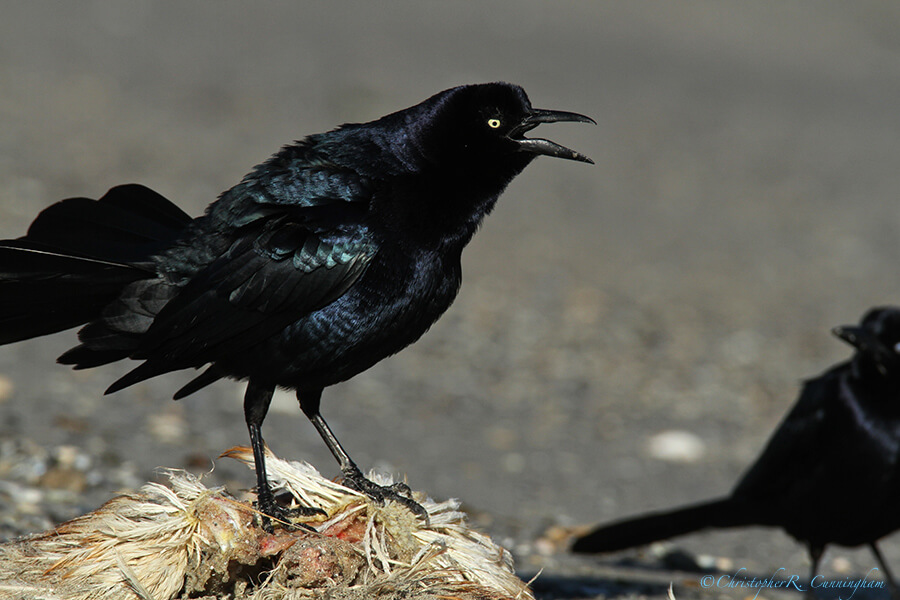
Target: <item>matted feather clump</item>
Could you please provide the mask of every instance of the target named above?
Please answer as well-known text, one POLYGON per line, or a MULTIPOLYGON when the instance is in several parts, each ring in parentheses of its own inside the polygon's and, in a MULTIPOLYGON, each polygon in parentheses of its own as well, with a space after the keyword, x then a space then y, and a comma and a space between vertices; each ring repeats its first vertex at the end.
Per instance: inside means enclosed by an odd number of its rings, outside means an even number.
MULTIPOLYGON (((534 599, 524 583, 514 575, 509 553, 466 525, 457 501, 434 502, 417 494, 416 500, 428 511, 429 523, 417 518, 406 508, 393 502, 380 507, 361 494, 322 477, 308 464, 281 460, 269 453, 266 460, 269 478, 280 491, 289 492, 299 504, 321 508, 327 515, 301 518, 306 527, 267 533, 260 526, 256 510, 219 489, 209 489, 195 477, 183 471, 169 470, 170 487, 149 482, 137 493, 118 496, 91 513, 62 524, 56 530, 0 545, 0 598, 55 600, 174 600, 178 599, 285 600, 301 599, 380 600, 469 600, 534 599)), ((247 448, 235 448, 225 454, 252 466, 253 456, 247 448)))

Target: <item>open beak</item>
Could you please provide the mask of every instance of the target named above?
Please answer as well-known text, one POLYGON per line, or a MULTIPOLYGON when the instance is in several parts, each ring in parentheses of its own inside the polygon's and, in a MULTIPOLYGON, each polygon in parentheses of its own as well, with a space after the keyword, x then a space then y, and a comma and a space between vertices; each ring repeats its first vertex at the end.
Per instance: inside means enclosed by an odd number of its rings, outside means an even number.
POLYGON ((895 373, 900 366, 900 357, 895 349, 888 347, 870 331, 862 327, 856 326, 839 326, 832 329, 832 333, 844 341, 853 346, 860 352, 872 359, 881 371, 885 374, 890 370, 895 373))
POLYGON ((861 351, 872 353, 882 346, 878 339, 864 328, 853 325, 837 326, 832 329, 833 334, 842 340, 861 351))
POLYGON ((536 109, 532 109, 531 113, 524 118, 519 125, 513 128, 508 135, 510 139, 518 144, 520 150, 536 154, 568 159, 593 164, 591 159, 580 153, 548 140, 539 138, 525 138, 523 134, 543 123, 568 122, 580 122, 596 124, 594 120, 589 117, 576 113, 571 112, 536 109))

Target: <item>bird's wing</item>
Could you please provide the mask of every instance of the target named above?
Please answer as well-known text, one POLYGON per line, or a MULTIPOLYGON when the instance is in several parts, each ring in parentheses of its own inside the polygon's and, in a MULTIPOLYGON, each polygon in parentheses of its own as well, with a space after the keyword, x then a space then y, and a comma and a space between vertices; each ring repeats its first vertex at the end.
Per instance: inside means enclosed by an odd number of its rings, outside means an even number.
POLYGON ((804 382, 800 397, 770 438, 761 454, 736 486, 733 495, 739 497, 766 498, 768 503, 772 503, 816 476, 815 471, 821 467, 823 451, 839 441, 829 437, 833 432, 837 418, 837 396, 843 371, 847 368, 846 364, 841 364, 820 376, 804 382))
POLYGON ((132 357, 146 361, 113 384, 108 391, 112 392, 153 376, 173 370, 199 366, 250 348, 308 314, 336 300, 360 277, 378 249, 362 224, 324 227, 311 225, 307 208, 260 217, 238 229, 233 243, 223 254, 198 271, 158 313, 132 357))
POLYGON ((875 487, 882 477, 889 477, 900 451, 896 439, 894 420, 882 416, 880 398, 871 399, 866 393, 853 387, 850 376, 850 363, 844 362, 815 378, 805 382, 800 398, 773 435, 762 453, 734 490, 734 496, 757 500, 761 504, 777 507, 783 513, 786 507, 805 507, 829 489, 829 505, 836 505, 839 498, 847 498, 865 485, 875 487), (845 490, 855 485, 861 486, 850 493, 845 490))

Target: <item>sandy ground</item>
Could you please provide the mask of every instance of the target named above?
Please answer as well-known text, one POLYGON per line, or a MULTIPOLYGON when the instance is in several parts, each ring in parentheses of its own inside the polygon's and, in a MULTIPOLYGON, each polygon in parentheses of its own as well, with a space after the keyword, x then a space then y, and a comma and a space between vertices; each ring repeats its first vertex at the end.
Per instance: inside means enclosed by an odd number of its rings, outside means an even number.
MULTIPOLYGON (((890 2, 603 2, 380 3, 104 2, 91 2, 7 2, 0 20, 0 237, 18 237, 41 208, 65 196, 97 196, 118 183, 142 182, 196 213, 282 144, 343 122, 369 120, 460 83, 506 80, 524 85, 536 106, 578 111, 595 117, 599 126, 556 125, 545 134, 594 158, 596 165, 540 159, 515 181, 464 256, 463 292, 448 314, 415 346, 325 394, 322 411, 359 464, 400 473, 435 497, 462 497, 480 525, 515 551, 523 577, 545 569, 535 585, 542 598, 588 598, 641 594, 660 599, 671 580, 679 597, 752 597, 753 592, 700 587, 700 577, 645 550, 600 558, 567 556, 546 530, 588 524, 726 493, 797 396, 799 381, 848 356, 848 348, 828 334, 831 326, 856 321, 869 306, 899 302, 900 180, 900 5, 890 2), (650 441, 672 430, 687 432, 691 442, 676 460, 661 458, 650 441)), ((127 365, 75 373, 53 363, 75 338, 69 333, 0 349, 0 531, 5 537, 32 531, 96 506, 115 492, 154 477, 158 465, 204 471, 222 450, 246 442, 238 383, 223 382, 177 404, 168 399, 191 375, 169 375, 109 397, 100 395, 127 365)), ((753 529, 692 535, 674 545, 730 572, 807 574, 806 551, 782 532, 753 529)), ((263 433, 281 456, 307 459, 329 474, 338 469, 289 394, 278 398, 263 433)), ((862 575, 876 564, 866 550, 832 549, 822 570, 830 578, 862 575)), ((253 484, 242 467, 219 460, 210 479, 237 489, 253 484)), ((882 548, 900 570, 900 545, 889 537, 882 548)))

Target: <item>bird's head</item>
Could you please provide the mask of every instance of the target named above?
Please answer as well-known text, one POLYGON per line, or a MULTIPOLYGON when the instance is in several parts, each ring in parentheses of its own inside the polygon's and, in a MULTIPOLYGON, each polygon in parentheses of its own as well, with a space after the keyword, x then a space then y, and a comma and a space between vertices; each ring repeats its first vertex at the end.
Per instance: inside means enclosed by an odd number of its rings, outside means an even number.
MULTIPOLYGON (((386 116, 374 122, 343 127, 341 131, 350 136, 361 135, 383 150, 374 162, 369 154, 352 153, 352 167, 377 179, 384 174, 383 161, 389 159, 392 175, 409 175, 392 179, 394 193, 377 195, 371 209, 385 228, 396 230, 423 243, 462 246, 468 242, 505 188, 536 156, 543 155, 590 163, 586 156, 549 140, 524 135, 541 124, 565 121, 595 123, 591 118, 576 113, 533 108, 522 87, 504 82, 461 86, 443 91, 414 106, 386 116)), ((342 139, 339 148, 356 148, 359 144, 345 144, 342 139)))
POLYGON ((863 376, 878 376, 893 380, 900 380, 900 308, 888 307, 879 307, 868 310, 859 325, 835 327, 832 331, 836 336, 856 348, 853 363, 858 373, 863 376))
POLYGON ((472 172, 496 170, 505 179, 514 177, 536 156, 543 155, 590 163, 591 159, 580 153, 546 139, 525 137, 525 134, 541 124, 568 121, 574 122, 595 123, 591 118, 576 113, 533 108, 522 87, 506 83, 489 83, 456 87, 442 92, 406 111, 405 126, 424 157, 430 162, 452 170, 472 172))

